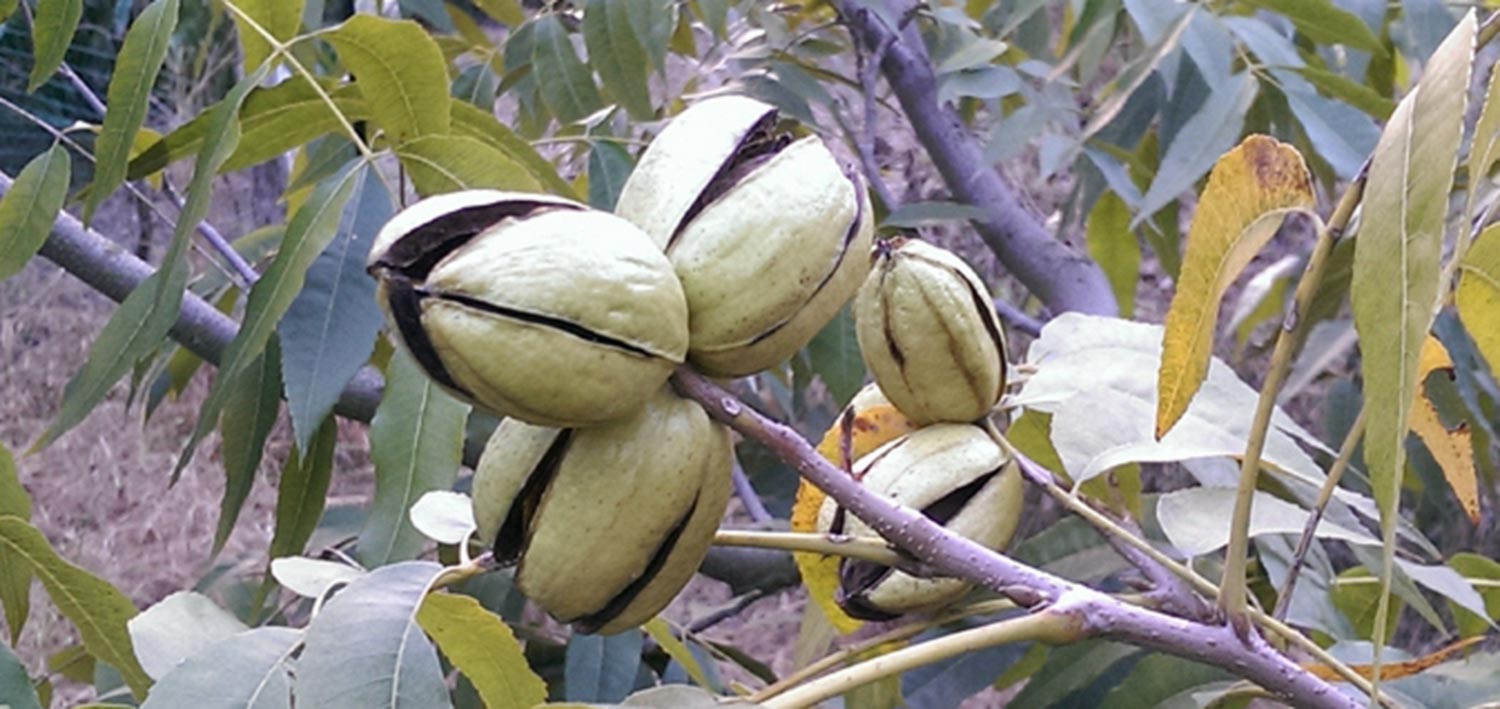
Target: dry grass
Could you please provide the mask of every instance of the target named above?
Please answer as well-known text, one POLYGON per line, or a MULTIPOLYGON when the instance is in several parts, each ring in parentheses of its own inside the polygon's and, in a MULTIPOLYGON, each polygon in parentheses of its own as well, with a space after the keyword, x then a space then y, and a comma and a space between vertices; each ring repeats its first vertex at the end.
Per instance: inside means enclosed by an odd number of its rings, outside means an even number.
MULTIPOLYGON (((92 341, 112 313, 114 304, 39 257, 18 275, 0 284, 0 440, 15 453, 21 481, 34 500, 33 520, 63 557, 113 583, 142 608, 177 590, 193 587, 211 567, 210 551, 224 479, 215 436, 207 440, 176 486, 169 485, 170 474, 207 390, 207 374, 201 372, 179 400, 166 400, 148 422, 143 422, 141 405, 126 410, 127 384, 123 381, 85 421, 48 447, 31 455, 21 455, 53 421, 67 380, 85 363, 92 341)), ((289 449, 289 429, 283 420, 269 440, 257 485, 246 504, 239 524, 216 562, 234 564, 245 573, 256 573, 264 566, 275 501, 274 478, 289 449)), ((48 655, 77 641, 77 634, 35 585, 32 613, 17 651, 30 670, 40 671, 48 655)), ((342 495, 367 495, 371 479, 361 427, 347 425, 342 440, 335 493, 342 495)), ((99 230, 133 249, 139 229, 130 211, 113 204, 95 223, 99 230)), ((66 698, 81 698, 88 693, 62 683, 66 698)), ((232 213, 216 215, 227 225, 238 221, 232 213)))

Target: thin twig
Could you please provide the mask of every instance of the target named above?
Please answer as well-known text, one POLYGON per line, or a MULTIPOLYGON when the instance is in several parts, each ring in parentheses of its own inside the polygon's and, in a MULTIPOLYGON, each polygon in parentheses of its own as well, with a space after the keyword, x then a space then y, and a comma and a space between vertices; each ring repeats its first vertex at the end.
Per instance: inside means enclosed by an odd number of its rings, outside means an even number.
POLYGON ((858 81, 861 88, 863 118, 860 133, 855 142, 856 150, 868 181, 887 211, 894 211, 898 203, 883 177, 875 153, 875 147, 878 124, 877 103, 877 79, 884 54, 896 37, 892 34, 879 38, 874 46, 867 46, 861 39, 856 38, 856 60, 858 81))
POLYGON ((765 590, 756 588, 749 591, 737 597, 729 604, 693 621, 687 628, 686 633, 690 635, 701 633, 724 621, 737 616, 754 603, 768 595, 765 590))
POLYGON ((1026 313, 1014 305, 1003 299, 996 298, 993 302, 999 316, 1013 328, 1033 337, 1038 337, 1045 323, 1041 320, 1026 313))
MULTIPOLYGON (((251 264, 246 261, 220 232, 205 220, 200 220, 197 225, 197 230, 217 253, 237 272, 246 285, 252 285, 259 279, 259 275, 251 264)), ((167 180, 163 179, 162 188, 167 197, 181 210, 185 203, 167 180)))
POLYGON ((97 112, 101 119, 106 115, 106 106, 97 95, 81 78, 65 60, 59 68, 63 74, 83 97, 86 103, 97 112))
POLYGON ((1316 502, 1312 509, 1291 561, 1287 576, 1279 592, 1272 616, 1279 620, 1285 620, 1289 605, 1302 565, 1314 539, 1316 530, 1342 476, 1347 469, 1364 431, 1366 409, 1362 407, 1347 433, 1335 460, 1329 470, 1316 502))
POLYGON ((765 548, 812 553, 858 559, 882 565, 920 571, 918 563, 891 548, 886 541, 877 537, 858 537, 836 538, 824 534, 721 529, 716 532, 713 544, 720 546, 765 548))
POLYGON ((1037 641, 1055 644, 1074 642, 1082 636, 1072 617, 1048 611, 1022 615, 954 633, 885 654, 793 688, 759 704, 772 709, 788 709, 813 706, 857 687, 956 656, 993 646, 1026 641, 1037 641))
POLYGON ((733 464, 731 480, 735 494, 740 500, 747 514, 753 522, 760 524, 772 521, 774 517, 765 506, 737 459, 733 464))
MULTIPOLYGON (((11 110, 49 133, 57 140, 72 149, 90 162, 97 162, 96 157, 63 131, 33 115, 28 111, 0 96, 0 106, 11 110)), ((174 222, 158 203, 151 199, 134 183, 128 182, 123 185, 124 189, 169 227, 174 226, 174 222)), ((251 282, 241 282, 238 274, 219 260, 211 257, 215 252, 204 248, 195 242, 191 247, 208 257, 208 262, 243 289, 247 289, 251 282)), ((200 221, 200 228, 206 225, 200 221)))
POLYGON ((964 618, 1016 609, 1016 604, 1008 599, 995 599, 953 609, 933 618, 908 623, 850 645, 828 655, 761 689, 746 698, 747 702, 758 705, 765 701, 826 672, 873 649, 889 643, 905 641, 929 630, 964 618))
POLYGON ((1313 302, 1322 284, 1329 258, 1363 197, 1369 166, 1368 159, 1358 175, 1345 191, 1329 220, 1319 230, 1318 238, 1296 289, 1293 303, 1283 320, 1260 393, 1242 461, 1222 579, 1219 604, 1230 623, 1242 637, 1248 634, 1246 572, 1251 507, 1261 465, 1261 459, 1278 393, 1290 370, 1292 361, 1314 323, 1311 314, 1313 302))

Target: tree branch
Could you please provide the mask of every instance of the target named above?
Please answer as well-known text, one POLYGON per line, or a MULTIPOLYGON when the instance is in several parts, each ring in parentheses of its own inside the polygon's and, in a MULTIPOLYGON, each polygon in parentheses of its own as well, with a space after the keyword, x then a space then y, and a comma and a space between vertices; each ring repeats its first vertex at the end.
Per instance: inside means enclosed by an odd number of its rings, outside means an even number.
POLYGON ((1124 603, 1103 593, 1025 565, 949 531, 912 509, 901 507, 863 488, 857 481, 821 457, 794 429, 765 417, 704 376, 684 367, 671 380, 679 393, 700 403, 714 418, 763 445, 894 544, 921 559, 938 572, 980 584, 1011 599, 1024 608, 1066 618, 1082 637, 1104 637, 1218 666, 1247 678, 1299 706, 1354 708, 1361 704, 1278 653, 1256 633, 1242 644, 1228 626, 1203 624, 1124 603))
POLYGON ((954 197, 984 211, 987 217, 974 222, 976 230, 1006 268, 1043 301, 1052 312, 1076 311, 1116 316, 1119 306, 1101 269, 1091 259, 1054 237, 1020 202, 1014 191, 984 158, 982 148, 955 112, 937 100, 938 81, 919 29, 911 21, 894 28, 887 25, 880 12, 865 6, 864 2, 885 2, 891 17, 912 18, 920 7, 915 0, 840 0, 833 3, 859 43, 868 48, 885 48, 879 59, 884 74, 914 130, 954 197))
MULTIPOLYGON (((40 254, 114 301, 121 302, 155 271, 153 267, 63 211, 58 215, 40 254)), ((800 578, 790 554, 784 551, 753 549, 713 549, 700 571, 705 575, 730 585, 738 594, 753 588, 769 593, 797 584, 800 578)), ((174 340, 204 360, 216 365, 237 333, 240 324, 193 293, 185 291, 178 319, 169 333, 174 340)), ((375 367, 363 366, 345 386, 334 413, 348 419, 369 423, 381 399, 384 385, 383 375, 375 367)), ((0 172, 0 197, 9 191, 14 181, 0 172)), ((465 457, 465 464, 472 466, 483 446, 474 446, 465 457)))

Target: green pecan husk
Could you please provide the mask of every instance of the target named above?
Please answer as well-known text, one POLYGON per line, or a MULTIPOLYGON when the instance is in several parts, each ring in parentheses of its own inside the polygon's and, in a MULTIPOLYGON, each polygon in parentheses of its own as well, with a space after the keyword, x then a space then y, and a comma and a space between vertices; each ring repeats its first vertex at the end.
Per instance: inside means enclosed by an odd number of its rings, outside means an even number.
MULTIPOLYGON (((897 438, 855 462, 852 472, 869 491, 917 511, 953 532, 997 551, 1007 547, 1018 525, 1023 502, 1022 482, 1019 467, 981 427, 968 424, 934 424, 897 438)), ((906 613, 937 610, 963 597, 973 586, 966 581, 948 577, 919 578, 874 562, 846 559, 841 564, 837 603, 852 617, 870 620, 888 620, 906 613)), ((876 532, 829 496, 819 511, 819 531, 834 535, 875 536, 876 532)))
POLYGON ((369 270, 379 283, 378 296, 400 341, 434 381, 485 410, 539 424, 561 426, 591 425, 626 415, 639 407, 685 359, 687 344, 687 304, 671 265, 645 234, 625 220, 549 195, 471 190, 424 199, 396 215, 379 233, 369 260, 369 270))
POLYGON ((1007 372, 1005 336, 987 288, 965 261, 945 249, 912 239, 896 238, 876 245, 873 268, 855 299, 856 333, 864 361, 883 392, 902 413, 920 424, 975 421, 989 413, 1004 393, 1007 372))
POLYGON ((668 253, 681 279, 690 309, 690 362, 712 376, 744 376, 775 366, 807 344, 851 297, 868 271, 867 253, 873 236, 873 220, 863 180, 840 164, 817 136, 796 137, 779 129, 775 108, 744 96, 724 96, 700 101, 676 117, 648 147, 621 192, 615 212, 640 226, 668 253))
POLYGON ((663 386, 632 416, 602 425, 575 429, 535 426, 511 419, 502 422, 488 443, 477 466, 472 490, 479 538, 493 546, 495 558, 503 564, 516 564, 516 587, 552 615, 584 632, 612 634, 644 623, 666 607, 697 570, 709 548, 728 501, 732 455, 728 429, 710 420, 699 404, 680 398, 663 386))

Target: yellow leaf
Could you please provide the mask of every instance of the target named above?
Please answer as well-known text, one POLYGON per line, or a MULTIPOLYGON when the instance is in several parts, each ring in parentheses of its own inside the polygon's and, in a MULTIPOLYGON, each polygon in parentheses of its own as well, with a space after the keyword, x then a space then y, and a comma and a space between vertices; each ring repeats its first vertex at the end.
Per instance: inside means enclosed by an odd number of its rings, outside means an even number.
MULTIPOLYGON (((1432 667, 1443 663, 1459 653, 1485 639, 1482 635, 1458 641, 1427 655, 1396 663, 1382 663, 1380 674, 1383 681, 1388 681, 1416 675, 1432 667)), ((1323 664, 1307 663, 1302 666, 1304 670, 1326 681, 1344 681, 1342 676, 1333 668, 1323 664)), ((1354 672, 1367 679, 1373 677, 1373 667, 1368 664, 1356 664, 1350 666, 1354 672)))
POLYGON ((1310 208, 1315 201, 1310 175, 1298 150, 1266 136, 1252 135, 1217 161, 1202 194, 1188 236, 1186 254, 1166 323, 1158 385, 1159 396, 1155 434, 1160 440, 1183 415, 1207 373, 1222 296, 1258 252, 1271 239, 1289 213, 1310 208))
POLYGON ((530 668, 519 643, 503 620, 483 607, 472 596, 444 593, 432 593, 423 598, 416 620, 447 657, 471 682, 486 706, 492 709, 525 709, 544 702, 547 694, 546 685, 530 668))
POLYGON ((1500 225, 1492 225, 1483 231, 1464 256, 1460 266, 1461 274, 1455 300, 1459 316, 1496 377, 1500 377, 1500 225))
MULTIPOLYGON (((917 428, 883 396, 872 383, 856 394, 834 425, 826 432, 818 446, 819 455, 847 471, 854 461, 891 440, 917 428)), ((846 635, 862 626, 864 622, 850 617, 839 608, 835 600, 838 584, 839 557, 798 551, 794 557, 811 599, 818 604, 836 629, 846 635)), ((800 481, 790 519, 791 530, 795 532, 816 532, 818 514, 826 497, 824 491, 804 480, 800 481)))
POLYGON ((1418 397, 1410 412, 1409 426, 1421 439, 1440 466, 1449 485, 1453 490, 1465 512, 1474 524, 1478 524, 1480 515, 1477 478, 1470 430, 1466 422, 1450 430, 1444 425, 1434 404, 1428 397, 1422 385, 1433 372, 1441 370, 1451 376, 1454 366, 1448 352, 1436 337, 1428 335, 1420 355, 1418 371, 1418 397))

